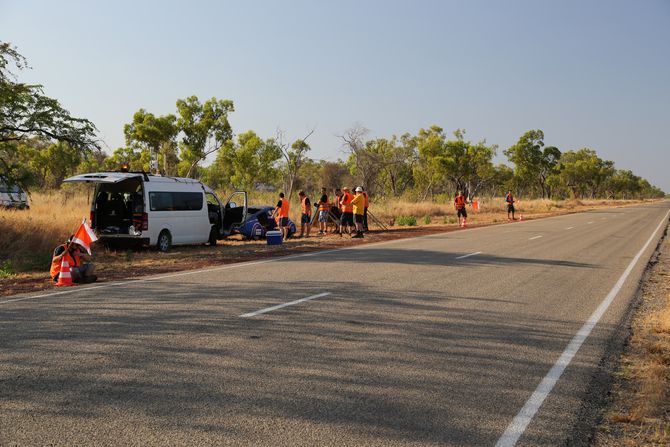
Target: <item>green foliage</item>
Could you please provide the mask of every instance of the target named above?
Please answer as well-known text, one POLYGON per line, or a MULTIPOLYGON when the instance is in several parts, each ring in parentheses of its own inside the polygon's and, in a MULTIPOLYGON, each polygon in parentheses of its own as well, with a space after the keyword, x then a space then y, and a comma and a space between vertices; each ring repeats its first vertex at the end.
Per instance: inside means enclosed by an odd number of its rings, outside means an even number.
POLYGON ((45 96, 41 85, 20 83, 16 81, 16 75, 8 68, 12 65, 19 70, 29 68, 25 59, 10 43, 0 41, 0 182, 29 187, 30 176, 21 160, 18 143, 37 137, 49 142, 65 142, 79 157, 99 147, 95 137, 96 127, 88 120, 74 117, 55 99, 45 96))
POLYGON ((220 100, 214 97, 201 104, 195 95, 182 100, 178 100, 176 104, 178 115, 177 124, 179 129, 184 135, 180 143, 181 159, 179 166, 179 174, 188 177, 195 175, 197 171, 197 165, 208 155, 217 151, 232 140, 233 132, 228 120, 228 114, 234 111, 234 106, 232 100, 220 100))
POLYGON ((423 220, 424 224, 427 225, 431 223, 431 216, 429 214, 425 214, 427 215, 424 215, 423 220))
POLYGON ((11 277, 15 275, 15 271, 11 260, 7 260, 0 262, 0 279, 10 278, 11 277))
POLYGON ((401 226, 415 226, 417 225, 417 221, 416 217, 412 216, 398 216, 395 221, 395 224, 401 226))

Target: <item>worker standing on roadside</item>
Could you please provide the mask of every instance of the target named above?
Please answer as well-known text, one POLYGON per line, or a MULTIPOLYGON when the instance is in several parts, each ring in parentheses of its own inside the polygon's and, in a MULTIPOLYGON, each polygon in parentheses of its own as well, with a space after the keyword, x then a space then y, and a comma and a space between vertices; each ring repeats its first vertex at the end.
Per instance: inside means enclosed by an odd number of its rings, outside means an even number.
POLYGON ((508 220, 516 220, 515 219, 515 208, 514 206, 515 200, 511 190, 509 190, 506 196, 505 202, 506 200, 507 208, 508 220), (511 215, 511 219, 510 218, 510 213, 511 215))
POLYGON ((334 199, 331 203, 331 212, 336 218, 340 224, 334 229, 333 233, 339 233, 341 224, 342 212, 340 206, 340 201, 342 197, 342 192, 340 188, 336 188, 334 192, 334 199))
MULTIPOLYGON (((364 190, 363 190, 362 194, 364 197, 364 209, 363 224, 363 228, 365 232, 369 231, 368 224, 368 217, 369 199, 368 192, 364 190)), ((361 189, 363 189, 362 186, 361 189)))
POLYGON ((289 224, 289 212, 290 208, 289 201, 285 197, 283 192, 279 194, 279 200, 275 209, 273 213, 272 217, 277 217, 277 223, 280 231, 284 240, 288 238, 289 224))
POLYGON ((455 196, 454 205, 455 210, 456 208, 459 227, 465 227, 466 225, 467 214, 466 207, 466 200, 464 196, 461 191, 458 191, 455 196), (462 224, 461 221, 461 216, 462 218, 462 224))
POLYGON ((321 196, 319 202, 317 203, 318 209, 318 214, 319 230, 318 235, 325 235, 330 211, 330 205, 327 190, 324 186, 321 190, 321 196))
POLYGON ((301 231, 298 237, 302 238, 304 233, 308 238, 311 230, 311 204, 310 200, 306 195, 304 191, 300 191, 299 196, 301 203, 301 231), (306 226, 306 232, 304 231, 306 226))
POLYGON ((353 215, 355 220, 356 234, 351 237, 354 238, 363 238, 364 224, 365 198, 363 194, 363 188, 359 186, 355 190, 356 195, 351 202, 353 211, 353 215))
POLYGON ((351 234, 354 225, 353 216, 353 206, 351 203, 354 197, 350 192, 348 187, 343 187, 342 189, 343 193, 340 199, 340 206, 342 213, 340 229, 340 236, 344 233, 346 227, 347 234, 351 234))

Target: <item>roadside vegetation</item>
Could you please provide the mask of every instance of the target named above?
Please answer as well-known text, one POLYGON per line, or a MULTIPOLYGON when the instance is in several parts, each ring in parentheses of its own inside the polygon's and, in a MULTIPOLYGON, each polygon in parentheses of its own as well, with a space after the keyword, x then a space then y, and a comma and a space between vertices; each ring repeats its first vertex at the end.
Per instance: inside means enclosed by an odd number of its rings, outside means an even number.
POLYGON ((670 446, 670 246, 666 240, 663 244, 660 260, 653 268, 642 290, 641 305, 633 321, 631 338, 622 356, 614 377, 613 391, 601 425, 598 430, 594 444, 598 446, 670 446))

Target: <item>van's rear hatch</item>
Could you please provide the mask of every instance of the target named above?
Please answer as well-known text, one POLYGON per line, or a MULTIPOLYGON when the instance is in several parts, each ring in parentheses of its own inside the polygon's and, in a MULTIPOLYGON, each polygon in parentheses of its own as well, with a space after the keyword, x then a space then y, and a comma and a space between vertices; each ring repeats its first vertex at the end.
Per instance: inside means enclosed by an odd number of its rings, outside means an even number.
POLYGON ((87 183, 96 185, 95 193, 91 209, 91 225, 97 232, 102 239, 112 239, 116 240, 125 239, 143 239, 142 232, 148 230, 148 218, 144 208, 143 190, 142 185, 143 181, 149 181, 148 175, 141 173, 117 172, 100 172, 77 175, 63 180, 69 183, 87 183))

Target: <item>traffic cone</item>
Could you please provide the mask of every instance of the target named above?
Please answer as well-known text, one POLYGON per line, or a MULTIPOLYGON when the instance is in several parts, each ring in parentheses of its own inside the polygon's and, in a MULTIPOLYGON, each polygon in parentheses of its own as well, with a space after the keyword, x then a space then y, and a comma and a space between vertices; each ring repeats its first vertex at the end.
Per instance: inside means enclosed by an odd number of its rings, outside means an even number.
POLYGON ((520 217, 519 221, 521 222, 525 219, 523 219, 523 215, 520 215, 520 217))
POLYGON ((55 286, 74 286, 71 275, 70 268, 68 261, 63 256, 60 272, 58 277, 58 281, 55 286))

